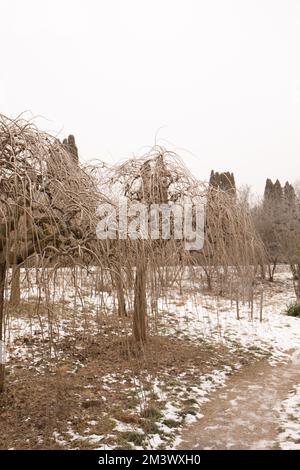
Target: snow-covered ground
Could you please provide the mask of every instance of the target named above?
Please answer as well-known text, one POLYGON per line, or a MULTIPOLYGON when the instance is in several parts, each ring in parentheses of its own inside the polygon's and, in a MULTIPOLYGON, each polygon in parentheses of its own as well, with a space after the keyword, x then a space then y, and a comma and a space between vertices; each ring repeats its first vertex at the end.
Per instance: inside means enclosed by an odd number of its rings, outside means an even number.
MULTIPOLYGON (((239 320, 237 319, 235 306, 228 299, 199 295, 188 296, 183 304, 182 297, 174 298, 172 303, 168 302, 168 314, 164 316, 164 331, 182 337, 190 338, 194 341, 208 337, 211 341, 224 344, 232 350, 250 352, 258 358, 266 358, 271 365, 275 366, 284 362, 288 364, 291 359, 299 361, 300 355, 300 319, 285 315, 287 307, 296 301, 289 271, 285 270, 277 274, 276 284, 266 284, 264 289, 262 322, 260 316, 260 298, 258 298, 252 314, 249 305, 241 305, 239 311, 239 320)), ((278 439, 279 446, 283 449, 300 449, 300 384, 296 384, 290 392, 290 397, 282 403, 280 414, 280 427, 282 431, 278 439)), ((223 386, 226 382, 226 372, 218 384, 223 386)), ((199 400, 200 410, 201 415, 201 400, 199 400)))
POLYGON ((234 348, 256 351, 258 356, 268 354, 270 363, 289 359, 291 351, 300 349, 300 324, 298 318, 289 317, 284 314, 288 306, 296 301, 291 279, 288 270, 277 274, 275 285, 266 284, 264 288, 262 319, 260 322, 260 298, 257 298, 254 307, 252 320, 250 307, 247 303, 239 306, 239 320, 237 319, 235 303, 220 297, 216 298, 206 295, 194 293, 190 296, 186 294, 184 302, 182 296, 173 297, 172 301, 168 300, 167 307, 161 300, 161 308, 164 312, 162 319, 163 331, 183 337, 188 337, 194 340, 208 337, 211 341, 220 342, 234 348))
POLYGON ((296 384, 291 391, 289 397, 281 403, 280 412, 280 425, 281 431, 278 438, 279 445, 281 449, 286 450, 300 450, 300 384, 296 384))
MULTIPOLYGON (((86 423, 86 430, 80 434, 68 422, 64 434, 54 430, 52 438, 63 447, 79 447, 87 442, 95 448, 114 448, 118 445, 113 443, 113 434, 125 435, 130 446, 136 448, 173 448, 180 443, 180 433, 185 426, 201 418, 202 407, 210 398, 211 393, 226 384, 227 378, 244 365, 239 360, 239 354, 250 354, 252 358, 258 360, 264 358, 272 365, 289 361, 291 355, 300 350, 300 319, 289 317, 284 314, 287 306, 295 301, 292 283, 289 272, 284 270, 277 275, 274 285, 265 283, 263 298, 263 315, 261 319, 261 298, 259 294, 255 300, 253 309, 247 304, 239 306, 239 320, 237 316, 235 303, 221 297, 216 298, 206 294, 186 289, 179 295, 175 290, 167 301, 161 297, 159 304, 159 335, 183 339, 195 344, 222 345, 229 349, 236 360, 231 364, 220 365, 209 372, 200 376, 196 368, 187 367, 185 371, 175 377, 171 386, 169 384, 172 373, 168 371, 158 377, 143 375, 143 380, 127 372, 112 374, 101 378, 103 388, 113 392, 116 388, 116 384, 128 382, 127 392, 136 395, 137 403, 132 412, 144 416, 151 402, 150 397, 155 395, 158 406, 154 412, 155 416, 153 429, 146 431, 136 424, 128 424, 117 419, 112 433, 107 436, 97 434, 93 431, 94 421, 86 423), (192 384, 189 377, 193 377, 192 384)), ((290 395, 281 405, 281 422, 280 447, 285 448, 300 448, 300 385, 296 384, 290 395)), ((39 319, 32 317, 30 319, 19 316, 10 318, 7 339, 10 358, 12 366, 14 358, 26 355, 30 349, 20 338, 29 336, 49 335, 46 324, 43 328, 39 319)), ((54 327, 55 342, 67 335, 72 320, 57 320, 54 327)), ((99 296, 89 297, 89 314, 88 321, 93 323, 97 331, 96 312, 100 309, 99 296)), ((73 302, 74 297, 63 290, 54 294, 61 300, 62 291, 65 302, 73 302)), ((105 307, 108 311, 114 304, 111 294, 105 291, 105 307)), ((84 330, 83 323, 87 320, 77 318, 76 331, 84 330)), ((37 367, 41 360, 40 354, 36 353, 31 367, 37 367)), ((72 373, 76 372, 82 365, 78 362, 72 373)), ((33 290, 30 295, 37 294, 33 290)))

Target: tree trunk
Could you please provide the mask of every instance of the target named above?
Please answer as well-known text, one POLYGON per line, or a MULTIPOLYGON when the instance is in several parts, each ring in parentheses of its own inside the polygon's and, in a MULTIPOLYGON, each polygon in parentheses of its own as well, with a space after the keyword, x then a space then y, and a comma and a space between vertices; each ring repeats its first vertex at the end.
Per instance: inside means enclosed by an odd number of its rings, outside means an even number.
POLYGON ((18 266, 13 266, 12 271, 11 285, 10 300, 10 305, 14 307, 18 307, 20 304, 20 267, 18 266))
POLYGON ((210 268, 203 265, 202 266, 202 267, 204 271, 206 278, 207 283, 207 287, 208 291, 212 292, 212 278, 210 270, 210 268))
POLYGON ((298 264, 293 266, 293 278, 294 288, 297 300, 298 301, 300 301, 300 264, 298 264))
POLYGON ((146 342, 146 316, 147 312, 146 295, 146 263, 143 256, 137 261, 135 281, 134 296, 134 303, 133 326, 133 334, 134 338, 137 343, 142 343, 146 342))
MULTIPOLYGON (((118 307, 118 315, 121 317, 127 316, 126 308, 126 304, 124 294, 123 285, 118 285, 117 286, 118 307)), ((121 283, 122 284, 122 280, 121 283)))
POLYGON ((118 304, 118 315, 121 317, 127 316, 126 308, 126 304, 125 300, 123 283, 120 266, 118 267, 120 270, 119 272, 111 271, 111 276, 113 287, 115 287, 116 288, 118 304))
MULTIPOLYGON (((4 292, 5 288, 6 268, 6 263, 2 263, 1 265, 0 263, 0 341, 2 342, 4 339, 4 292)), ((5 367, 4 363, 2 364, 0 360, 0 393, 3 392, 4 387, 5 367)))
POLYGON ((300 273, 299 268, 300 265, 295 264, 291 264, 290 266, 292 273, 294 282, 295 280, 296 282, 299 278, 300 273))
POLYGON ((261 279, 264 280, 266 279, 266 275, 265 268, 264 264, 261 263, 260 265, 261 275, 261 279))
POLYGON ((277 266, 277 260, 274 260, 272 264, 268 264, 269 280, 270 282, 274 282, 274 277, 277 266))

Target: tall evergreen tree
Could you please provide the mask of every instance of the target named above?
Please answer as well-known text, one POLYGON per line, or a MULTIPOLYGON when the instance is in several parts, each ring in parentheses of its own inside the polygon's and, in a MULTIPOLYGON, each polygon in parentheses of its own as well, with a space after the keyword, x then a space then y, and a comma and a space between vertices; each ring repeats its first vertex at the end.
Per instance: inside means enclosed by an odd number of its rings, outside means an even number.
POLYGON ((66 149, 74 159, 74 160, 78 165, 79 161, 79 158, 77 145, 76 144, 74 135, 69 135, 68 137, 63 140, 63 144, 66 149))
POLYGON ((283 190, 278 179, 274 184, 269 177, 266 181, 262 206, 258 208, 255 213, 255 220, 256 226, 264 243, 268 260, 268 266, 269 280, 273 282, 277 265, 281 258, 282 252, 281 248, 280 227, 281 220, 279 215, 282 213, 283 195, 283 190))
POLYGON ((283 189, 284 198, 291 204, 295 204, 296 200, 296 193, 294 187, 287 181, 283 189))
POLYGON ((274 186, 272 180, 268 178, 266 181, 264 193, 264 204, 266 204, 271 201, 272 201, 273 197, 273 190, 274 186))
POLYGON ((235 181, 234 174, 229 172, 215 172, 212 169, 211 173, 209 183, 210 186, 216 189, 220 189, 223 191, 236 195, 236 186, 235 181))

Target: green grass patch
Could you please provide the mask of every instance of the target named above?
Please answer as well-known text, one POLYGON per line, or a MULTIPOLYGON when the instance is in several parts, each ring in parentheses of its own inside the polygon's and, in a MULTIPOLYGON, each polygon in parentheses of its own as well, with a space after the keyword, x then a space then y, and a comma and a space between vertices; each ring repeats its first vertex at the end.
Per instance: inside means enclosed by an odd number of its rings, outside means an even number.
POLYGON ((286 315, 299 318, 300 316, 300 303, 295 303, 288 306, 286 311, 286 315))
POLYGON ((163 424, 170 428, 176 428, 180 426, 181 424, 181 422, 171 419, 165 419, 163 422, 163 424))
POLYGON ((153 407, 148 407, 143 410, 141 414, 142 417, 148 419, 156 420, 160 419, 162 415, 160 410, 159 409, 152 406, 153 407))
POLYGON ((133 443, 136 446, 142 446, 144 442, 144 435, 140 433, 133 431, 130 431, 126 432, 122 432, 118 434, 123 442, 125 441, 129 443, 133 443))

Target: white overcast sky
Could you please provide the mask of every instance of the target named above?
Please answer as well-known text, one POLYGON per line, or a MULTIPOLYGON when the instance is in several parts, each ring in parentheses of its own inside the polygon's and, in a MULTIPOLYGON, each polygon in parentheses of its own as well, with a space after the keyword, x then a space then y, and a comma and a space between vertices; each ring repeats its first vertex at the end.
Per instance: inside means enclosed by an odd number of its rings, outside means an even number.
POLYGON ((299 178, 300 136, 300 0, 57 0, 0 0, 0 112, 13 117, 26 110, 45 118, 38 121, 42 128, 65 135, 75 133, 82 161, 97 158, 114 162, 144 150, 155 143, 167 144, 182 154, 186 163, 199 178, 207 179, 211 169, 234 171, 238 185, 250 184, 256 192, 262 192, 266 177, 293 181, 299 178))

